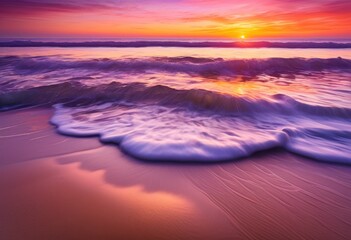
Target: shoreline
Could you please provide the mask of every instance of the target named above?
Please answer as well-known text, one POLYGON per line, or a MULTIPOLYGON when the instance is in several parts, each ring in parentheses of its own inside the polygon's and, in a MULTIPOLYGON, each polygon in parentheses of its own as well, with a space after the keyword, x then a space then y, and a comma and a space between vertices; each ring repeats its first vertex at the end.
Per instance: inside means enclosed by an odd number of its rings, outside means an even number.
POLYGON ((54 126, 48 123, 53 110, 31 108, 0 113, 0 152, 2 156, 0 163, 0 190, 3 196, 0 200, 0 239, 114 239, 118 238, 139 239, 318 239, 351 239, 351 179, 349 166, 313 161, 280 150, 267 153, 258 153, 251 157, 230 162, 204 164, 164 163, 140 161, 126 155, 113 145, 104 145, 96 138, 82 138, 70 137, 57 134, 54 126))

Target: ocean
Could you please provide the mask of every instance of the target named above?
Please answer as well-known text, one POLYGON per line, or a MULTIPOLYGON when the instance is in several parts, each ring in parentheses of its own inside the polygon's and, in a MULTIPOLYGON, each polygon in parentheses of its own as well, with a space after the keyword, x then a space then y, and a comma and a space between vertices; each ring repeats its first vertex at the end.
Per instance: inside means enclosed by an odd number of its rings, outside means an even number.
POLYGON ((148 161, 212 162, 231 161, 249 156, 258 152, 279 148, 315 160, 351 164, 351 49, 349 43, 296 43, 292 42, 236 43, 232 47, 230 42, 90 42, 50 42, 11 42, 0 42, 0 111, 9 111, 20 108, 42 107, 55 109, 51 121, 61 134, 80 137, 97 137, 104 143, 112 143, 131 156, 148 161))

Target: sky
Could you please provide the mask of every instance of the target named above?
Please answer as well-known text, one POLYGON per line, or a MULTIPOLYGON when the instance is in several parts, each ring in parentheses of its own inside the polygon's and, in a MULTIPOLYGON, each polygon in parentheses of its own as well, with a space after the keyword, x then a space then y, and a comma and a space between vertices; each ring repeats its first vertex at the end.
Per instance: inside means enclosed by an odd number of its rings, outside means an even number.
POLYGON ((8 38, 12 37, 29 38, 43 37, 48 38, 75 38, 97 38, 101 37, 122 38, 165 38, 218 39, 237 39, 244 36, 248 39, 351 39, 351 0, 102 0, 98 1, 84 0, 0 0, 0 36, 8 38))

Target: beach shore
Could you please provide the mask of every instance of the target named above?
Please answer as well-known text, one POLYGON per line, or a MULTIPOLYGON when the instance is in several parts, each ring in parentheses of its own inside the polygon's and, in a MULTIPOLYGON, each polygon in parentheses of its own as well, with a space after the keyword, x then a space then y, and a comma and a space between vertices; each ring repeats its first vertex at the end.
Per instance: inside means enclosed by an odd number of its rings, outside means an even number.
POLYGON ((230 162, 214 164, 159 163, 140 161, 125 155, 115 145, 103 145, 95 138, 75 138, 57 134, 54 126, 48 124, 53 110, 43 109, 26 109, 0 113, 0 240, 75 239, 320 239, 351 239, 351 167, 342 165, 324 163, 302 158, 280 150, 261 153, 249 158, 230 162))

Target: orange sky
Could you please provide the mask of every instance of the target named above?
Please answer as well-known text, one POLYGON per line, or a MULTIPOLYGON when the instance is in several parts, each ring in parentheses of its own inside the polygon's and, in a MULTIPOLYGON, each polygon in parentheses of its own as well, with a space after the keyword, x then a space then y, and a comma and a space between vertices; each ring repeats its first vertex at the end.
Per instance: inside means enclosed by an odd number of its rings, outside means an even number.
POLYGON ((2 37, 85 37, 164 38, 239 38, 242 34, 251 39, 260 38, 351 38, 351 0, 245 0, 141 0, 104 0, 100 1, 78 0, 65 1, 53 0, 0 0, 0 33, 2 37))

